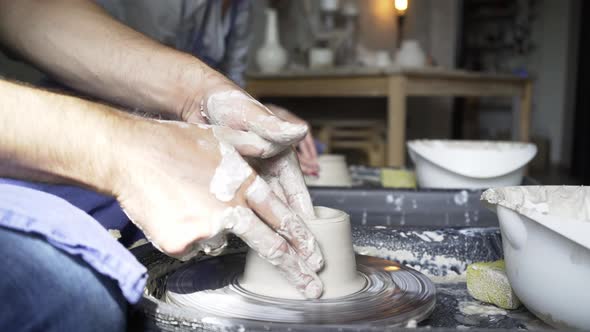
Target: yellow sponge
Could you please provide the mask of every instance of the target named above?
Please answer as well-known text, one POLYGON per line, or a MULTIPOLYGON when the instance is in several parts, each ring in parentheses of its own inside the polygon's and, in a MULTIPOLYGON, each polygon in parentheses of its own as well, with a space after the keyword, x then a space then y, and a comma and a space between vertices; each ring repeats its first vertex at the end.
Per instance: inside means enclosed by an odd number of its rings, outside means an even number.
POLYGON ((492 262, 475 263, 468 266, 467 271, 467 288, 470 295, 480 301, 493 304, 504 309, 516 309, 521 306, 521 303, 510 286, 505 270, 505 264, 503 260, 492 262))
POLYGON ((388 188, 416 188, 416 181, 415 174, 411 171, 401 169, 385 168, 381 168, 381 183, 383 187, 388 188))

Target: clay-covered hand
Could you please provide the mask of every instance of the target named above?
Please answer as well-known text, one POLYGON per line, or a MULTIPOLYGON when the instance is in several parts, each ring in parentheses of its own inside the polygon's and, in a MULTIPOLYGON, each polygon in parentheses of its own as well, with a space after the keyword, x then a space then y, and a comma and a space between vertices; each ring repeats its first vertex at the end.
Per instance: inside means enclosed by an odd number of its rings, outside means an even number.
MULTIPOLYGON (((179 122, 145 121, 137 125, 138 135, 140 144, 130 144, 125 148, 122 166, 115 180, 114 193, 126 213, 144 232, 148 238, 162 251, 175 257, 190 258, 195 251, 214 252, 225 244, 225 234, 231 232, 239 237, 262 257, 280 269, 288 280, 308 298, 316 298, 321 295, 323 286, 316 273, 323 265, 322 254, 312 234, 301 219, 276 196, 270 187, 250 166, 231 145, 218 139, 216 135, 230 135, 230 129, 179 122)), ((239 136, 244 133, 232 133, 239 136)))
POLYGON ((304 123, 293 123, 279 118, 266 107, 236 86, 224 83, 207 93, 198 105, 182 108, 192 110, 183 113, 182 119, 190 123, 203 123, 217 125, 227 130, 217 129, 217 136, 237 149, 242 156, 256 158, 264 160, 250 159, 262 177, 271 184, 273 191, 287 203, 296 213, 305 218, 311 218, 315 217, 312 203, 296 156, 291 146, 304 139, 308 132, 308 126, 304 123))
MULTIPOLYGON (((302 170, 305 175, 312 175, 317 176, 319 172, 319 168, 318 155, 313 136, 309 129, 305 136, 297 145, 297 153, 299 162, 302 170)), ((267 106, 271 112, 280 118, 291 123, 303 124, 309 128, 309 124, 305 121, 286 109, 272 104, 267 104, 267 106)))
POLYGON ((229 127, 233 129, 255 134, 268 143, 266 150, 260 150, 258 157, 265 158, 272 156, 303 139, 308 131, 307 125, 303 123, 295 123, 283 120, 274 114, 265 106, 233 84, 224 83, 212 89, 202 97, 198 104, 183 108, 190 109, 181 115, 182 119, 190 123, 196 123, 217 125, 229 127))

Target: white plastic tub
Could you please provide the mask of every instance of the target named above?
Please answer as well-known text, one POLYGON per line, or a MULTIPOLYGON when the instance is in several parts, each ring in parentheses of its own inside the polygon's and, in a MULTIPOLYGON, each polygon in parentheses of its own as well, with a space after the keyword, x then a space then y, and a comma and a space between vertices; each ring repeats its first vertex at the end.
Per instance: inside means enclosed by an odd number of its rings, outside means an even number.
POLYGON ((560 328, 590 329, 590 187, 535 186, 533 187, 513 187, 490 189, 483 193, 482 198, 498 215, 503 242, 504 254, 508 278, 516 294, 528 309, 548 324, 560 328))
POLYGON ((410 156, 415 165, 417 180, 420 187, 427 188, 450 188, 477 189, 506 186, 512 186, 521 184, 526 166, 538 152, 535 144, 514 142, 470 141, 436 140, 414 140, 407 143, 410 156))

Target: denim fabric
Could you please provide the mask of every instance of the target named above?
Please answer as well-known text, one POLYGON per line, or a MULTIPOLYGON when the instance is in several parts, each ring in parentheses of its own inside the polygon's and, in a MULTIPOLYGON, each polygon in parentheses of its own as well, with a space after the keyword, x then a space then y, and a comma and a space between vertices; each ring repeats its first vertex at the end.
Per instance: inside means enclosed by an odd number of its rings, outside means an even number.
POLYGON ((74 186, 46 184, 42 183, 3 178, 0 178, 0 184, 9 184, 21 187, 29 188, 48 193, 61 198, 83 211, 99 222, 102 226, 108 230, 113 229, 119 230, 122 236, 120 242, 125 246, 129 246, 140 239, 145 238, 143 234, 129 219, 125 214, 116 200, 112 197, 100 194, 87 189, 74 186))
MULTIPOLYGON (((130 252, 119 243, 94 219, 90 215, 57 196, 33 189, 34 183, 27 187, 4 184, 0 184, 0 226, 39 236, 50 245, 71 255, 79 257, 97 272, 116 281, 122 293, 129 302, 135 303, 141 298, 147 277, 146 270, 135 258, 130 252)), ((0 266, 8 269, 11 265, 5 264, 0 266)), ((5 255, 7 250, 3 250, 0 255, 5 255)), ((79 203, 86 202, 83 198, 79 203)))
POLYGON ((11 230, 0 226, 0 331, 125 331, 127 304, 115 281, 98 273, 80 258, 68 254, 56 248, 39 236, 11 230))

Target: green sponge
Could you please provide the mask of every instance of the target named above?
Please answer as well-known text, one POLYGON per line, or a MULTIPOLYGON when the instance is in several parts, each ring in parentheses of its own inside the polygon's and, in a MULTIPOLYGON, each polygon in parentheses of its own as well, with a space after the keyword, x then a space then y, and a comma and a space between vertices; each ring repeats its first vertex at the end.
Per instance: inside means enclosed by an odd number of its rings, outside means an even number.
POLYGON ((521 306, 521 302, 516 296, 509 283, 505 270, 505 264, 503 260, 492 262, 487 262, 475 263, 468 266, 467 271, 467 288, 470 295, 480 301, 493 304, 504 309, 516 309, 521 306))

